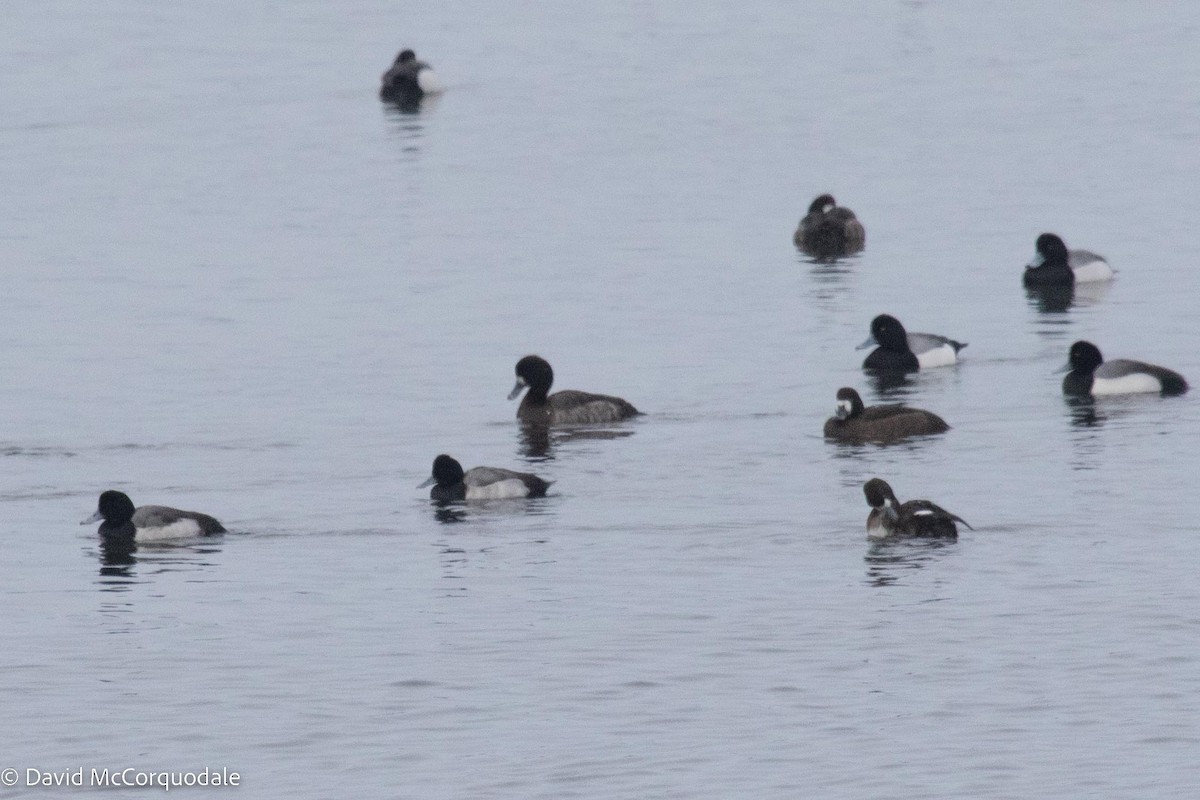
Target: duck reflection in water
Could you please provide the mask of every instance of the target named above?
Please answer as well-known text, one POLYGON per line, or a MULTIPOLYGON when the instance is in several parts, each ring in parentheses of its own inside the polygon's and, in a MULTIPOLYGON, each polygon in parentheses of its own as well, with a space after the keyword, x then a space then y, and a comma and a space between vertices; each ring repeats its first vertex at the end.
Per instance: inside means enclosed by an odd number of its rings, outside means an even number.
POLYGON ((1026 287, 1026 295, 1030 305, 1040 313, 1060 313, 1069 310, 1073 303, 1075 295, 1075 289, 1073 285, 1065 286, 1034 286, 1026 287))
POLYGON ((915 386, 915 377, 918 373, 908 373, 896 370, 869 370, 864 373, 868 383, 877 395, 882 399, 898 399, 911 394, 911 387, 915 386))
POLYGON ((1039 313, 1044 314, 1066 313, 1075 307, 1086 307, 1096 305, 1103 301, 1111 288, 1111 282, 1085 283, 1067 286, 1029 286, 1024 288, 1029 305, 1039 313))
POLYGON ((100 552, 101 574, 128 574, 128 567, 137 563, 136 555, 138 547, 134 536, 101 536, 100 541, 100 552))
POLYGON ((123 591, 133 584, 145 582, 148 576, 166 572, 193 571, 213 566, 215 562, 209 557, 222 551, 222 547, 207 539, 204 543, 193 541, 188 543, 164 542, 138 543, 132 535, 101 535, 98 542, 99 546, 98 552, 92 551, 99 559, 100 584, 108 591, 123 591))
POLYGON ((449 501, 436 502, 435 518, 439 523, 448 524, 461 523, 467 521, 467 514, 465 510, 461 508, 452 507, 449 501))
MULTIPOLYGON (((800 255, 796 256, 800 263, 811 265, 809 287, 807 293, 808 298, 818 308, 829 313, 840 313, 848 299, 847 295, 858 273, 844 261, 824 261, 800 255)), ((856 255, 849 260, 857 260, 856 255)))
POLYGON ((877 541, 872 543, 864 560, 867 564, 866 578, 868 584, 879 587, 889 586, 899 584, 903 575, 908 572, 924 568, 927 564, 937 558, 947 549, 957 549, 957 544, 953 539, 902 538, 877 541))
POLYGON ((446 525, 475 522, 486 523, 490 520, 499 520, 517 514, 532 517, 542 516, 551 513, 547 498, 534 498, 530 499, 490 501, 482 503, 465 503, 461 501, 433 501, 434 518, 437 522, 446 525))
POLYGON ((1064 400, 1073 426, 1084 428, 1096 428, 1102 426, 1106 418, 1097 409, 1095 399, 1090 396, 1065 396, 1064 400))
POLYGON ((595 427, 563 428, 537 422, 522 422, 519 427, 520 434, 519 453, 525 460, 535 463, 554 459, 554 449, 563 444, 575 441, 596 440, 609 440, 630 437, 636 431, 627 428, 595 427))

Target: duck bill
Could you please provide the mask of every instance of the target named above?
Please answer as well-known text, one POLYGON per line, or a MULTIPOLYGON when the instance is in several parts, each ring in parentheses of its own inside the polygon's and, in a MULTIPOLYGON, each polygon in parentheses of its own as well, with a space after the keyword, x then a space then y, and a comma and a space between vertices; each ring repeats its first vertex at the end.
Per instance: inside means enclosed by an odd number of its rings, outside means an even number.
POLYGON ((427 480, 415 487, 419 489, 428 487, 436 483, 436 477, 430 476, 427 480))
POLYGON ((860 350, 872 347, 878 346, 878 343, 874 336, 870 336, 862 343, 855 348, 856 350, 860 350))
POLYGON ((1045 257, 1038 252, 1029 264, 1026 265, 1026 269, 1034 269, 1043 265, 1045 261, 1045 257))
POLYGON ((507 397, 509 401, 516 399, 526 387, 526 382, 522 379, 518 379, 507 397))
POLYGON ((98 510, 87 518, 83 520, 78 524, 82 525, 86 525, 94 523, 102 520, 103 516, 99 510, 98 510))
POLYGON ((1059 368, 1054 371, 1054 374, 1062 374, 1071 371, 1072 367, 1070 363, 1068 363, 1059 368))

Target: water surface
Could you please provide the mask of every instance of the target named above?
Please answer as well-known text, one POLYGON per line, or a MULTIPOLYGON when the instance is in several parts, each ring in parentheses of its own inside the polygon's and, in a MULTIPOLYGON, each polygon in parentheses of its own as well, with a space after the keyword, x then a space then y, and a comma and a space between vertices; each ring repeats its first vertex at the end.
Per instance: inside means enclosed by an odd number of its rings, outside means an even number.
POLYGON ((1199 377, 1194 332, 1200 63, 1193 57, 1200 12, 1183 2, 1137 9, 1118 3, 925 3, 637 3, 496 6, 479 2, 173 6, 127 0, 14 5, 1 34, 3 249, 0 520, 7 559, 0 668, 7 694, 1 768, 238 769, 246 797, 572 798, 1193 796, 1200 727, 1196 539, 1187 498, 1200 418, 1190 397, 1065 404, 1055 372, 1075 338, 1199 377), (648 414, 626 426, 530 441, 505 400, 517 358, 536 351, 553 363, 559 387, 621 394, 648 414), (232 533, 197 545, 115 552, 78 524, 104 489, 218 515, 232 533), (932 409, 954 426, 946 436, 890 448, 829 446, 819 435, 839 386, 932 409), (962 363, 881 392, 858 370, 870 318, 879 312, 969 343, 962 363), (439 512, 415 489, 440 451, 474 464, 531 469, 556 482, 551 498, 439 512), (974 524, 955 544, 868 545, 861 482, 879 474, 904 498, 932 497, 974 524), (1019 274, 1042 230, 1106 255, 1120 272, 1113 286, 1049 305, 1024 295, 1019 274), (867 227, 867 250, 838 264, 816 264, 793 249, 790 235, 813 196, 830 191, 867 227), (449 91, 413 116, 379 104, 375 81, 403 45, 435 65, 449 91))

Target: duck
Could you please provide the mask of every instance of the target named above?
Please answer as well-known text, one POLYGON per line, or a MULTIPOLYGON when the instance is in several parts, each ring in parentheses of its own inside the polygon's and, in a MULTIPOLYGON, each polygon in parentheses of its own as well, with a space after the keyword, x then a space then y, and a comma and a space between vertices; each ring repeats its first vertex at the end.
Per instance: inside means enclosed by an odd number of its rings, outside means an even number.
POLYGON ((912 500, 900 504, 888 482, 876 477, 864 482, 863 489, 868 504, 872 509, 868 516, 866 525, 868 538, 878 540, 901 536, 956 539, 958 534, 956 523, 960 523, 973 530, 972 526, 960 517, 927 500, 912 500))
POLYGON ((1026 287, 1071 286, 1077 283, 1102 282, 1113 279, 1114 271, 1103 257, 1088 250, 1068 250, 1062 239, 1054 233, 1042 233, 1037 239, 1035 245, 1035 257, 1025 268, 1023 282, 1026 287))
POLYGON ((861 251, 865 246, 865 229, 852 210, 837 205, 834 197, 830 194, 822 194, 813 200, 794 234, 794 244, 801 250, 818 258, 827 259, 850 255, 861 251))
POLYGON ((940 416, 926 410, 894 404, 865 407, 859 394, 854 388, 844 387, 837 391, 837 404, 834 417, 829 418, 824 424, 824 436, 839 442, 857 444, 867 442, 886 444, 912 436, 942 433, 951 428, 940 416))
POLYGON ((1188 392, 1189 386, 1184 377, 1173 370, 1139 361, 1124 359, 1105 361, 1098 347, 1091 342, 1080 340, 1072 344, 1068 356, 1068 363, 1061 371, 1067 371, 1062 384, 1062 390, 1065 395, 1078 396, 1092 396, 1149 393, 1158 393, 1164 395, 1178 395, 1188 392))
POLYGON ((553 381, 553 371, 547 360, 535 355, 529 355, 520 359, 515 366, 516 382, 507 399, 511 401, 528 389, 518 408, 517 417, 525 423, 544 425, 565 425, 615 422, 641 415, 635 407, 624 399, 612 396, 569 390, 548 394, 553 381))
POLYGON ((401 105, 417 105, 424 96, 441 92, 441 86, 432 68, 426 63, 417 59, 413 50, 404 48, 397 56, 393 64, 381 77, 380 96, 382 100, 395 102, 401 105))
POLYGON ((99 497, 97 510, 93 515, 81 521, 81 526, 103 520, 98 530, 101 535, 107 537, 131 537, 139 542, 157 541, 215 535, 227 532, 218 520, 206 514, 157 505, 135 507, 128 495, 117 490, 105 490, 99 497))
POLYGON ((907 372, 955 364, 958 360, 957 353, 968 345, 940 335, 921 333, 908 333, 898 319, 885 313, 874 318, 870 326, 871 335, 855 349, 877 346, 863 362, 863 368, 869 370, 900 371, 907 372))
POLYGON ((446 454, 441 454, 434 459, 431 477, 416 488, 432 487, 430 494, 431 499, 437 501, 511 499, 533 497, 544 497, 552 481, 547 481, 531 473, 524 473, 501 468, 482 466, 465 471, 457 460, 446 454))

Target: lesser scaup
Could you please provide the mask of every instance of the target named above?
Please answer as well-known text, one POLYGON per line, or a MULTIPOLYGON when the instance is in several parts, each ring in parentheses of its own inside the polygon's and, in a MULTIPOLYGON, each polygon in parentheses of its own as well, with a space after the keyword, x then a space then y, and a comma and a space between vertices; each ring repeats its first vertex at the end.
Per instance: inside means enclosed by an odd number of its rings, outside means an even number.
POLYGON ((460 463, 449 455, 441 454, 434 459, 432 470, 432 476, 416 488, 431 486, 430 498, 437 501, 509 499, 532 497, 543 497, 551 483, 533 474, 492 467, 476 467, 464 472, 460 463))
POLYGON ((434 72, 427 63, 417 60, 413 50, 405 49, 400 52, 391 67, 382 75, 380 94, 381 99, 403 105, 416 105, 424 96, 441 92, 441 87, 434 72))
POLYGON ((127 494, 114 490, 108 490, 100 494, 97 511, 79 524, 89 524, 103 520, 98 532, 103 535, 133 537, 140 542, 197 537, 227 532, 220 522, 209 515, 162 506, 150 505, 136 508, 127 494))
POLYGON ((972 528, 966 521, 928 500, 913 500, 900 504, 889 484, 878 478, 872 478, 863 485, 863 491, 872 510, 867 518, 867 532, 870 539, 883 539, 893 536, 906 536, 940 538, 957 538, 956 522, 964 524, 968 529, 972 528))
POLYGON ((845 387, 838 390, 835 416, 827 420, 824 426, 824 436, 841 442, 856 444, 868 442, 886 443, 900 440, 911 436, 943 433, 951 427, 939 416, 928 411, 897 404, 866 407, 856 389, 845 387))
POLYGON ((1036 252, 1035 257, 1026 267, 1023 277, 1025 287, 1071 286, 1077 283, 1097 282, 1110 280, 1115 273, 1103 257, 1086 250, 1075 250, 1069 251, 1061 238, 1053 233, 1042 233, 1035 243, 1036 252))
POLYGON ((1169 395, 1185 393, 1189 387, 1182 375, 1166 368, 1134 360, 1120 359, 1105 361, 1099 349, 1092 343, 1080 340, 1070 347, 1068 365, 1063 369, 1068 372, 1062 383, 1063 393, 1069 395, 1109 395, 1143 393, 1158 393, 1169 395))
POLYGON ((865 247, 865 229, 851 209, 838 206, 833 196, 829 194, 822 194, 813 201, 794 234, 794 243, 799 249, 818 258, 833 258, 857 253, 865 247))
POLYGON ((864 360, 863 368, 868 370, 913 371, 957 363, 957 353, 968 345, 939 335, 923 333, 908 333, 896 317, 884 314, 874 318, 871 324, 871 334, 857 349, 877 346, 864 360))
POLYGON ((509 400, 515 399, 528 386, 528 391, 518 407, 517 416, 523 421, 534 424, 564 425, 601 423, 617 421, 641 414, 633 405, 618 397, 567 390, 547 395, 553 382, 553 371, 548 362, 534 354, 522 358, 515 366, 516 384, 508 396, 509 400))

